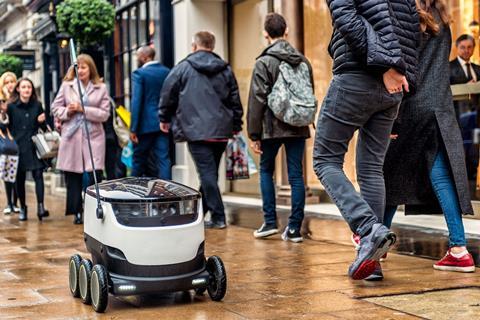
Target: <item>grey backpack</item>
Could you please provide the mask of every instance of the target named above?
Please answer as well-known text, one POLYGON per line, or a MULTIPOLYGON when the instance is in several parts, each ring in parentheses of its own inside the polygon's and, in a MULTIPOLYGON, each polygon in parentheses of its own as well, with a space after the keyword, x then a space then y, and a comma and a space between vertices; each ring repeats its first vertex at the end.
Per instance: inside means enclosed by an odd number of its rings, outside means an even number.
POLYGON ((299 65, 294 67, 282 60, 279 67, 279 75, 268 97, 268 105, 277 119, 290 125, 300 127, 307 126, 313 123, 317 110, 317 101, 313 91, 309 68, 305 62, 300 63, 299 65))

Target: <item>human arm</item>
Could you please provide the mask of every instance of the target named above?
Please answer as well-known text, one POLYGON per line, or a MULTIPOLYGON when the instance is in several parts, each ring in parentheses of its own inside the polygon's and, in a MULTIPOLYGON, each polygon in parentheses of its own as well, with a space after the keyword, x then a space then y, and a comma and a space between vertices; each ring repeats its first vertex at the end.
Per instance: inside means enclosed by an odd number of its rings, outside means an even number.
POLYGON ((230 67, 228 67, 229 75, 229 91, 230 89, 229 97, 229 101, 228 105, 233 111, 233 132, 236 133, 240 132, 242 130, 243 120, 242 121, 243 113, 243 109, 240 97, 239 92, 237 81, 233 72, 230 67))
POLYGON ((138 70, 137 70, 132 73, 132 97, 130 110, 131 114, 131 118, 130 133, 136 133, 138 129, 140 119, 142 104, 142 100, 144 89, 143 80, 138 70))
POLYGON ((106 87, 104 84, 101 84, 100 88, 95 91, 100 91, 95 93, 100 95, 100 101, 98 106, 85 106, 85 116, 88 121, 100 123, 107 121, 110 115, 110 102, 106 87))
POLYGON ((247 129, 249 138, 253 141, 257 141, 262 138, 263 126, 263 119, 268 103, 268 95, 271 91, 272 85, 271 81, 268 76, 268 68, 262 60, 257 60, 253 72, 250 87, 247 114, 247 129))
MULTIPOLYGON (((158 108, 158 112, 159 122, 165 124, 170 124, 175 113, 178 107, 179 98, 179 94, 181 89, 182 83, 182 70, 181 65, 177 65, 169 74, 165 80, 161 92, 160 99, 158 108)), ((166 127, 164 124, 163 129, 161 124, 161 130, 165 132, 166 127)))

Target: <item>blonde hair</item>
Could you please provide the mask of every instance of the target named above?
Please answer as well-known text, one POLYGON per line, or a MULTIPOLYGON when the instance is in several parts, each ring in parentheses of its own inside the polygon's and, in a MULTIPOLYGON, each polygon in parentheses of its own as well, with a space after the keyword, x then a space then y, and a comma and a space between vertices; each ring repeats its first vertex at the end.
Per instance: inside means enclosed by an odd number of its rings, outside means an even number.
MULTIPOLYGON (((93 59, 90 55, 86 54, 80 54, 77 59, 78 63, 84 63, 88 66, 90 73, 90 81, 94 84, 102 83, 101 82, 101 80, 97 70, 97 68, 93 59)), ((75 79, 75 72, 73 66, 68 69, 66 76, 64 77, 64 81, 71 81, 75 79)))
POLYGON ((7 71, 0 76, 0 99, 4 100, 8 100, 11 98, 11 94, 7 91, 7 89, 4 85, 5 81, 8 77, 12 77, 16 83, 17 81, 17 77, 14 72, 7 71))

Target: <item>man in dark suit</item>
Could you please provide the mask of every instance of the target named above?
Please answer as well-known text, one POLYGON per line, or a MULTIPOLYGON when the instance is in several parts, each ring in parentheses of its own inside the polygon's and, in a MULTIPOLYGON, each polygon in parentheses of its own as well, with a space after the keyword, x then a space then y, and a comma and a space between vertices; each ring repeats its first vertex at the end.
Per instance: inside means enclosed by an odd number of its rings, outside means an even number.
MULTIPOLYGON (((450 82, 452 85, 457 84, 462 84, 479 81, 480 79, 480 66, 471 62, 470 60, 474 52, 475 44, 475 39, 471 35, 463 34, 456 40, 457 58, 450 62, 450 82)), ((473 97, 469 103, 455 103, 455 108, 458 117, 464 112, 468 112, 478 107, 478 97, 473 97)))
POLYGON ((131 123, 130 133, 130 137, 134 145, 133 151, 132 172, 132 176, 141 176, 146 174, 147 170, 149 157, 154 156, 156 165, 157 176, 162 179, 171 179, 171 163, 169 155, 169 138, 168 134, 161 132, 157 112, 158 105, 160 98, 160 93, 164 82, 170 70, 154 60, 155 54, 155 50, 148 46, 143 46, 137 50, 137 59, 139 68, 133 72, 132 77, 131 123))
MULTIPOLYGON (((464 140, 465 153, 468 176, 470 180, 475 180, 478 163, 478 149, 472 145, 474 128, 478 127, 478 119, 479 95, 474 95, 467 101, 454 101, 455 110, 459 124, 462 130, 462 136, 464 140)), ((475 39, 471 35, 463 34, 456 40, 457 58, 450 62, 450 82, 452 85, 457 84, 462 84, 475 82, 480 80, 480 66, 473 63, 470 60, 474 52, 475 44, 475 39)))

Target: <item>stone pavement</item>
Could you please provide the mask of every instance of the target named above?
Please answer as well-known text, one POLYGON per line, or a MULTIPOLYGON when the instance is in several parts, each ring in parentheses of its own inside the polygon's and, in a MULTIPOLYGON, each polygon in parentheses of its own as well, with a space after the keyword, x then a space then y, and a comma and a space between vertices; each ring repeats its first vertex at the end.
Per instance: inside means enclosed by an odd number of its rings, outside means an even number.
MULTIPOLYGON (((386 279, 381 282, 351 281, 345 274, 355 253, 348 239, 350 232, 342 221, 320 219, 308 222, 309 228, 315 227, 314 240, 307 240, 301 244, 285 243, 278 235, 266 240, 255 240, 252 236, 253 229, 231 225, 225 230, 208 230, 206 236, 206 255, 219 255, 226 265, 228 280, 227 294, 223 302, 212 302, 207 295, 197 297, 192 293, 182 293, 122 298, 109 297, 109 305, 105 314, 96 314, 91 307, 71 297, 68 287, 68 259, 74 252, 89 258, 83 243, 82 226, 73 226, 71 217, 63 216, 64 198, 47 197, 47 207, 51 212, 51 217, 40 223, 36 219, 35 207, 32 202, 28 222, 19 223, 17 216, 0 216, 0 319, 221 319, 417 319, 421 318, 438 319, 474 319, 480 317, 480 272, 467 274, 433 271, 432 266, 433 260, 391 253, 383 264, 386 279)), ((231 222, 238 225, 248 225, 249 216, 260 216, 250 209, 228 216, 231 222)))

